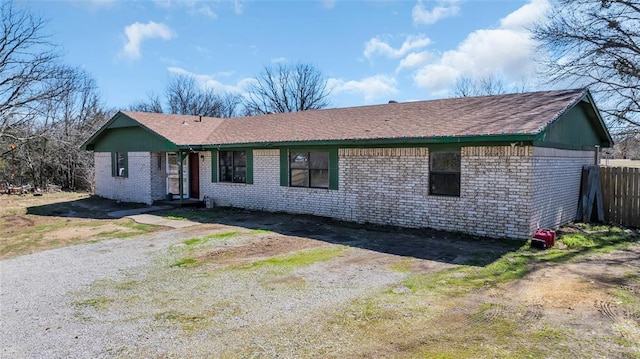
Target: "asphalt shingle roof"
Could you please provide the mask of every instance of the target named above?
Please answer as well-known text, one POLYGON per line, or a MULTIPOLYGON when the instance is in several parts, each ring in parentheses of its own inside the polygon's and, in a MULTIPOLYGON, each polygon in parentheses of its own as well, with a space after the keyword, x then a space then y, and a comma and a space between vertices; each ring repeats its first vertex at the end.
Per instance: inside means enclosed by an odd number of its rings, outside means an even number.
POLYGON ((158 114, 135 112, 122 112, 153 131, 178 145, 210 145, 290 142, 295 141, 314 141, 425 138, 523 134, 538 134, 585 95, 587 89, 576 89, 487 96, 457 98, 320 110, 224 119, 193 116, 158 114))

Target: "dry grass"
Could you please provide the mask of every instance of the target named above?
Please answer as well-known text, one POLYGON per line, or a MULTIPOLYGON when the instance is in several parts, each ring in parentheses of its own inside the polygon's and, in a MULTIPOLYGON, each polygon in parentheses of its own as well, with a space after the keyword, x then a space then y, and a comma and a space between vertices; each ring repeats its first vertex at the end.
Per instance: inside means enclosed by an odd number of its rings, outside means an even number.
POLYGON ((12 257, 75 244, 114 238, 124 238, 163 229, 161 227, 138 224, 129 219, 113 219, 106 216, 107 211, 113 210, 118 207, 114 202, 93 198, 86 194, 59 192, 40 196, 26 195, 0 195, 0 259, 12 257))

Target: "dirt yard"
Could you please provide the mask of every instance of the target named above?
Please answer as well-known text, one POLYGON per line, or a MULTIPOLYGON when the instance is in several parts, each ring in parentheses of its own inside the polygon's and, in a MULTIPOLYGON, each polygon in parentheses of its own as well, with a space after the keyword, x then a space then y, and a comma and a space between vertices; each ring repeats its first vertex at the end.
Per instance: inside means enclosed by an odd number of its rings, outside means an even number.
POLYGON ((6 259, 0 261, 2 272, 2 357, 235 358, 640 358, 640 245, 637 231, 617 227, 573 225, 562 228, 556 247, 545 251, 531 249, 526 242, 497 240, 429 230, 411 230, 344 223, 316 217, 273 214, 227 209, 181 209, 155 213, 173 219, 188 219, 202 224, 184 229, 146 228, 133 237, 127 219, 103 219, 105 211, 120 207, 114 203, 93 198, 56 196, 49 198, 23 197, 5 208, 6 197, 2 197, 0 251, 6 259), (64 284, 49 289, 50 277, 39 277, 43 265, 64 284), (43 251, 48 248, 118 237, 119 233, 129 237, 43 251), (35 227, 63 222, 63 227, 54 227, 42 237, 35 227), (38 245, 20 246, 15 243, 37 237, 38 245), (95 228, 84 221, 102 221, 95 228))
POLYGON ((41 196, 25 195, 0 195, 0 259, 37 252, 42 250, 66 246, 73 244, 102 240, 112 238, 123 238, 160 230, 161 227, 151 226, 138 224, 129 219, 115 219, 108 216, 108 212, 132 207, 130 204, 120 204, 83 194, 58 192, 41 196))

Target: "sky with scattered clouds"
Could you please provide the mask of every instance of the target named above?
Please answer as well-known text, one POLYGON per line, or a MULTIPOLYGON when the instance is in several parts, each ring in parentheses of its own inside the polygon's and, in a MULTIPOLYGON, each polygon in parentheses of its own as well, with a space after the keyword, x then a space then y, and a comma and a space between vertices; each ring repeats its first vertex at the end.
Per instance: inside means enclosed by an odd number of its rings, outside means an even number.
POLYGON ((48 21, 47 29, 53 41, 61 46, 66 64, 82 67, 95 78, 108 107, 122 109, 152 93, 161 93, 171 74, 193 75, 199 85, 223 92, 245 93, 253 78, 266 67, 278 63, 311 63, 324 74, 332 91, 329 100, 332 107, 337 107, 449 97, 456 82, 462 78, 499 78, 508 88, 549 89, 537 68, 543 54, 537 53, 529 32, 531 25, 542 19, 550 7, 548 0, 420 0, 414 1, 356 0, 292 1, 232 1, 164 0, 150 1, 80 0, 60 1, 13 0, 16 5, 28 8, 48 21))

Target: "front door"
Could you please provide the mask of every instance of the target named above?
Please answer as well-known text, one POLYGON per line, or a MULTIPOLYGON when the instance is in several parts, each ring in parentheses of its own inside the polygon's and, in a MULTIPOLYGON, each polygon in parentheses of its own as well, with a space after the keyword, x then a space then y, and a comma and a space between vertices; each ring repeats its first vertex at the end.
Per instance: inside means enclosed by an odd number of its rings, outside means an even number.
MULTIPOLYGON (((180 184, 179 175, 179 170, 180 168, 177 153, 167 153, 167 193, 171 194, 173 199, 179 199, 180 195, 179 182, 180 184)), ((183 198, 188 198, 189 191, 188 172, 188 157, 185 157, 183 161, 183 167, 182 165, 183 175, 183 191, 184 195, 183 198)))
POLYGON ((188 162, 189 164, 189 197, 198 199, 200 198, 199 193, 199 157, 198 153, 190 153, 188 162))

